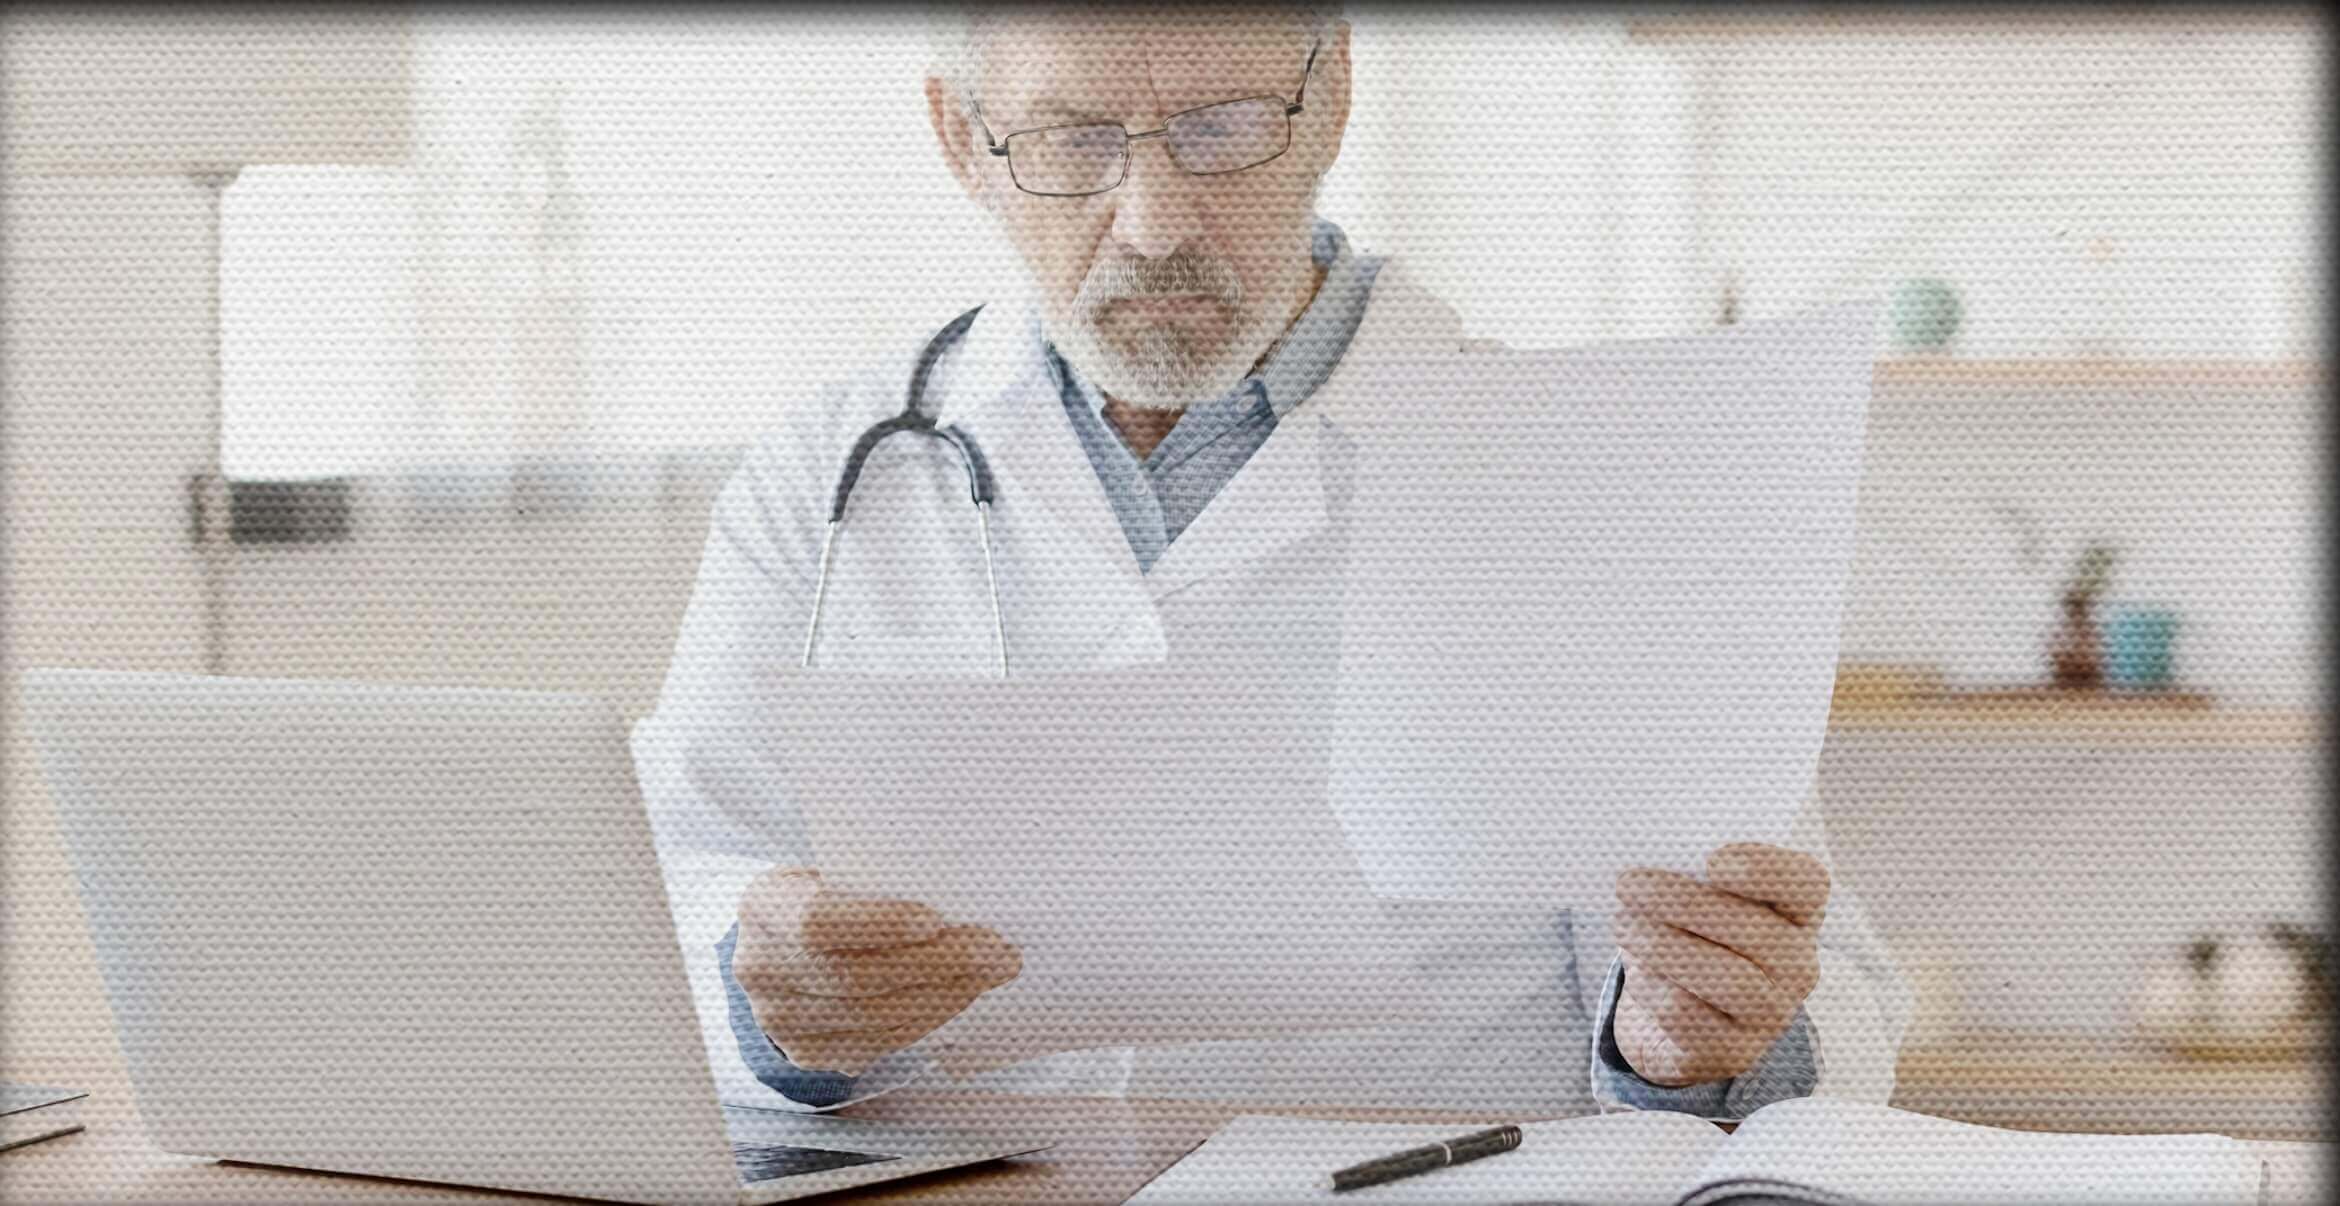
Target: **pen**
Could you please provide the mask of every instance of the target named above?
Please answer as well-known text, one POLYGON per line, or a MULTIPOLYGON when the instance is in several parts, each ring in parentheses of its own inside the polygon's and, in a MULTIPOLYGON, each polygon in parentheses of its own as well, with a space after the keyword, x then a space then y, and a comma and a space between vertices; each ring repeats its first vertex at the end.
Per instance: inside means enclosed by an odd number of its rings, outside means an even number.
POLYGON ((1331 1189, 1336 1192, 1380 1184, 1511 1150, 1519 1145, 1522 1136, 1519 1126, 1506 1125, 1411 1149, 1338 1170, 1331 1175, 1331 1189))

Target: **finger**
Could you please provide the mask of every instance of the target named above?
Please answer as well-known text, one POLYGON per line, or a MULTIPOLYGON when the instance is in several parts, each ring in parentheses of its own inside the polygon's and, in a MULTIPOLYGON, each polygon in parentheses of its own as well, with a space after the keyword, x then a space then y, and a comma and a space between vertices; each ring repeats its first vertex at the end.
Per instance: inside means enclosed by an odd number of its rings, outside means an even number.
POLYGON ((803 917, 803 934, 806 945, 829 950, 878 949, 929 941, 945 927, 942 916, 931 907, 918 902, 828 889, 812 900, 803 917))
POLYGON ((743 930, 751 930, 791 944, 796 942, 803 912, 812 898, 818 894, 823 886, 817 871, 805 868, 783 867, 769 870, 757 876, 743 892, 739 909, 743 930))
POLYGON ((1663 1086, 1680 1086, 1694 1083, 1701 1078, 1685 1071, 1688 1053, 1659 1027, 1638 1000, 1626 995, 1618 1001, 1613 1020, 1613 1038, 1628 1064, 1644 1080, 1663 1086))
POLYGON ((1811 930, 1799 927, 1774 914, 1769 914, 1769 923, 1780 931, 1773 937, 1758 942, 1741 938, 1736 946, 1715 941, 1691 927, 1678 925, 1664 917, 1627 906, 1616 914, 1621 926, 1626 918, 1634 918, 1654 932, 1677 932, 1696 942, 1711 943, 1714 949, 1742 961, 1788 1001, 1801 1001, 1807 996, 1818 980, 1817 946, 1811 930))
POLYGON ((955 1014, 992 985, 987 976, 969 975, 945 982, 923 985, 876 997, 848 998, 782 995, 766 1003, 766 1010, 779 1016, 781 1028, 793 1041, 879 1032, 920 1022, 942 1009, 944 1018, 955 1014))
POLYGON ((765 873, 751 883, 742 898, 741 917, 777 939, 819 949, 875 949, 928 941, 943 927, 940 915, 924 904, 827 887, 815 870, 788 868, 765 873))
POLYGON ((1831 886, 1826 866, 1808 854, 1782 847, 1753 843, 1736 843, 1717 848, 1706 859, 1707 882, 1721 890, 1764 903, 1799 925, 1816 925, 1822 918, 1831 886))
POLYGON ((1617 943, 1645 966, 1738 1021, 1763 1029, 1783 1024, 1796 1006, 1758 967, 1731 950, 1684 931, 1646 920, 1629 911, 1619 914, 1616 924, 1617 943))
MULTIPOLYGON (((987 976, 995 983, 1004 983, 1020 972, 1020 953, 995 932, 980 926, 957 926, 946 929, 927 942, 877 950, 822 951, 798 947, 754 970, 776 988, 802 995, 849 998, 879 996, 915 986, 975 975, 987 976)), ((749 972, 736 972, 745 986, 749 972)))
POLYGON ((879 1030, 793 1037, 782 1052, 800 1067, 842 1071, 858 1075, 878 1059, 921 1038, 962 1012, 983 990, 972 987, 959 1001, 941 1000, 901 1024, 879 1030))
POLYGON ((1631 990, 1636 1000, 1660 1029, 1680 1047, 1693 1052, 1726 1050, 1740 1042, 1747 1028, 1700 998, 1661 976, 1645 973, 1635 977, 1631 990))
POLYGON ((1800 997, 1817 974, 1814 932, 1765 905, 1677 873, 1651 868, 1634 868, 1617 876, 1616 897, 1627 909, 1648 919, 1678 928, 1726 947, 1759 966, 1774 982, 1800 997))

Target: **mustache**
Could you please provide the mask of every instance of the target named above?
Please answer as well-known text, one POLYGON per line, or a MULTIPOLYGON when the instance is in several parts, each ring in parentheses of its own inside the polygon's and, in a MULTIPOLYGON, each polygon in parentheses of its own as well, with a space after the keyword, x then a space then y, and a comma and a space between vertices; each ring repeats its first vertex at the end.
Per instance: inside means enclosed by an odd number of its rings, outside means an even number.
POLYGON ((1232 308, 1239 307, 1242 296, 1241 280, 1225 262, 1183 249, 1161 258, 1127 257, 1101 264, 1085 278, 1074 302, 1081 311, 1093 316, 1109 303, 1125 298, 1200 293, 1232 308))

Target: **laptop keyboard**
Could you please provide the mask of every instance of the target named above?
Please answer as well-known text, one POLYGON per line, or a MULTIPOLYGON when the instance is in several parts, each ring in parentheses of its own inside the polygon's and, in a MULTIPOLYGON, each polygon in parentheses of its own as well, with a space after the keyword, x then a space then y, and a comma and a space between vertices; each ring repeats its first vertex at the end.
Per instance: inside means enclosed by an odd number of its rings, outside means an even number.
POLYGON ((732 1148, 735 1161, 744 1182, 753 1183, 839 1168, 895 1160, 897 1156, 782 1145, 762 1145, 733 1143, 732 1148))

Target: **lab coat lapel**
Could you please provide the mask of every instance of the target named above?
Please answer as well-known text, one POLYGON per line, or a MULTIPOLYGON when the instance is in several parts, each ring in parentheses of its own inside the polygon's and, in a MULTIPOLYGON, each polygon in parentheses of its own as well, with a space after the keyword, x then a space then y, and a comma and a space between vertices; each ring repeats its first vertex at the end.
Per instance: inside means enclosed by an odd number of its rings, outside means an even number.
POLYGON ((1058 399, 1031 327, 1034 303, 1026 294, 988 304, 960 344, 937 369, 943 397, 938 419, 973 430, 994 465, 1002 523, 1012 522, 1010 508, 1038 508, 1111 567, 1114 581, 1157 599, 1235 570, 1323 530, 1329 522, 1327 446, 1345 419, 1441 403, 1428 397, 1450 371, 1461 328, 1452 309, 1413 282, 1399 260, 1382 265, 1365 312, 1338 366, 1310 398, 1280 421, 1277 429, 1146 574, 1141 572, 1092 466, 1058 399))
POLYGON ((1016 512, 1035 519, 1043 517, 1137 579, 1140 569, 1083 448, 1064 411, 1030 328, 1030 301, 1011 297, 986 305, 960 345, 937 370, 943 400, 936 412, 941 425, 961 425, 975 436, 992 467, 996 485, 995 511, 1002 524, 1021 522, 1016 512))
POLYGON ((1157 599, 1234 569, 1323 529, 1328 521, 1319 455, 1321 439, 1320 423, 1297 410, 1280 422, 1276 429, 1158 559, 1147 576, 1149 591, 1157 599))
POLYGON ((1146 581, 1155 599, 1236 569, 1325 529, 1330 518, 1326 480, 1331 449, 1344 417, 1373 415, 1387 408, 1423 405, 1422 388, 1459 343, 1460 325, 1450 308, 1416 286, 1395 260, 1383 264, 1356 331, 1335 370, 1308 399, 1281 419, 1275 431, 1156 562, 1146 581))
POLYGON ((1019 595, 1009 618, 1012 673, 1016 646, 1031 651, 1019 662, 1027 671, 1161 661, 1167 651, 1165 631, 1137 560, 1064 408, 1032 333, 1030 303, 989 304, 971 327, 959 351, 936 370, 943 382, 938 420, 972 432, 989 459, 996 486, 994 513, 1003 566, 1003 590, 1019 595))

